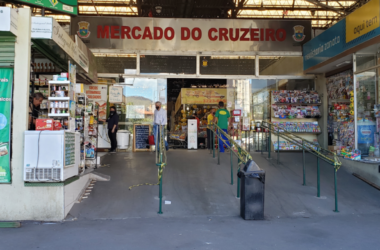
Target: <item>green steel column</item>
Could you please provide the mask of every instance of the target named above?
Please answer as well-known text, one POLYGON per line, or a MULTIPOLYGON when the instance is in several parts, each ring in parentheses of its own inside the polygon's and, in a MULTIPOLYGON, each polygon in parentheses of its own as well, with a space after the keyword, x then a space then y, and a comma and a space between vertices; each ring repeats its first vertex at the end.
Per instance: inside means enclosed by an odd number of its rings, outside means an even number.
MULTIPOLYGON (((320 169, 319 156, 317 156, 317 197, 320 197, 320 169)), ((319 147, 318 150, 317 148, 318 152, 320 151, 319 147)))
MULTIPOLYGON (((162 214, 163 213, 162 210, 162 181, 163 177, 164 176, 160 175, 161 176, 159 182, 159 210, 158 214, 162 214)), ((160 154, 159 169, 159 173, 161 173, 162 168, 161 163, 162 165, 162 151, 160 154)))
POLYGON ((304 141, 302 140, 303 156, 303 185, 306 186, 306 182, 305 171, 305 154, 304 141))
POLYGON ((269 140, 268 145, 269 143, 268 155, 268 159, 269 159, 272 157, 270 156, 271 152, 271 124, 269 124, 269 140))
POLYGON ((231 141, 230 142, 230 147, 231 145, 230 150, 230 156, 231 172, 231 185, 233 185, 233 153, 231 141))
MULTIPOLYGON (((240 178, 237 178, 237 198, 240 198, 240 178)), ((240 166, 238 169, 238 174, 240 171, 240 166)))
POLYGON ((338 209, 338 202, 337 187, 337 171, 334 166, 334 180, 335 196, 335 208, 334 212, 339 212, 338 209))
MULTIPOLYGON (((240 198, 240 178, 237 178, 237 198, 240 198)), ((238 164, 239 168, 238 169, 238 174, 240 171, 240 159, 238 156, 238 164)), ((239 146, 238 151, 238 152, 239 157, 241 153, 241 149, 239 146)))
POLYGON ((212 135, 212 140, 213 144, 212 142, 213 148, 213 158, 215 158, 215 135, 214 128, 213 126, 212 135))
POLYGON ((277 141, 278 139, 277 148, 277 164, 279 164, 279 153, 280 149, 279 142, 279 131, 277 131, 277 141))

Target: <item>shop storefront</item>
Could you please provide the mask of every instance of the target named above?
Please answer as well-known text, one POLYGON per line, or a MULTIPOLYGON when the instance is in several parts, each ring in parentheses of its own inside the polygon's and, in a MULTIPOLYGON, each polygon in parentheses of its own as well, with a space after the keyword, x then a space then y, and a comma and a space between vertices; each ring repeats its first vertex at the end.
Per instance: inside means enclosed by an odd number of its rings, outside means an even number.
POLYGON ((97 82, 96 65, 90 62, 94 56, 80 40, 73 40, 59 25, 53 18, 45 17, 32 17, 29 9, 13 9, 5 7, 0 7, 0 13, 2 22, 0 28, 0 44, 4 49, 0 50, 0 76, 1 82, 0 133, 1 137, 0 156, 0 184, 2 204, 0 220, 63 220, 86 186, 94 177, 86 173, 85 169, 86 152, 86 138, 82 123, 93 116, 84 114, 81 116, 80 108, 85 106, 85 98, 78 98, 83 92, 83 87, 78 82, 88 85, 97 82))
MULTIPOLYGON (((323 121, 327 128, 324 140, 331 150, 345 158, 366 163, 380 163, 379 142, 379 114, 378 57, 380 38, 379 18, 380 8, 379 1, 373 0, 360 8, 303 46, 304 73, 321 74, 317 82, 321 91, 324 95, 323 102, 327 103, 323 107, 324 113, 328 114, 328 118, 323 121)), ((361 172, 368 179, 377 182, 375 166, 356 165, 357 169, 353 168, 353 172, 361 172)))

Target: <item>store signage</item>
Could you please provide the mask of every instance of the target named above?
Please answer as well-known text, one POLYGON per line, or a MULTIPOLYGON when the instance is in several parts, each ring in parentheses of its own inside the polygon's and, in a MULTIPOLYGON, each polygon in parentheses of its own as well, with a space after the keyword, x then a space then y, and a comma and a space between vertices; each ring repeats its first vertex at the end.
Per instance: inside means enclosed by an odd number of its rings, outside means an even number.
POLYGON ((192 88, 183 88, 181 91, 181 104, 217 104, 221 101, 222 101, 227 104, 227 89, 217 89, 213 88, 209 89, 205 88, 200 88, 196 89, 192 88))
POLYGON ((77 15, 78 13, 78 5, 77 0, 16 0, 17 2, 21 2, 22 4, 43 8, 45 8, 53 11, 71 15, 77 15))
POLYGON ((375 29, 380 27, 380 4, 379 0, 372 0, 352 13, 346 17, 346 42, 349 42, 375 29))
POLYGON ((380 35, 379 16, 379 0, 373 0, 357 10, 360 15, 356 15, 356 11, 340 21, 310 41, 303 45, 303 54, 304 70, 306 70, 330 59, 342 53, 347 50, 352 48, 373 38, 380 35), (372 10, 367 13, 366 11, 362 12, 361 9, 363 8, 366 10, 368 4, 373 7, 368 7, 372 10), (376 7, 376 15, 374 10, 376 7), (350 20, 347 20, 350 15, 350 20))
POLYGON ((86 96, 89 100, 94 102, 99 105, 99 118, 102 119, 106 119, 107 112, 106 107, 107 109, 107 85, 101 85, 97 84, 99 85, 84 85, 84 88, 86 96))
POLYGON ((188 149, 197 149, 198 141, 198 135, 197 120, 195 119, 188 119, 188 149))
POLYGON ((77 37, 79 36, 75 36, 75 44, 77 45, 78 49, 78 55, 79 65, 87 72, 89 72, 89 61, 88 50, 86 46, 82 41, 82 40, 77 37))
POLYGON ((132 50, 189 51, 301 51, 301 45, 311 38, 311 21, 277 20, 238 20, 182 19, 144 18, 76 17, 72 18, 71 33, 72 35, 76 34, 83 39, 89 48, 99 48, 132 50))
POLYGON ((11 114, 12 96, 13 74, 13 69, 0 68, 0 183, 10 183, 11 181, 10 167, 11 135, 10 133, 11 129, 11 114))
POLYGON ((31 38, 34 39, 52 39, 58 46, 64 50, 66 54, 70 56, 77 64, 81 66, 85 72, 89 72, 89 61, 88 57, 70 37, 62 27, 53 18, 49 17, 32 17, 31 38))
POLYGON ((110 86, 109 89, 109 103, 122 103, 123 99, 123 87, 119 86, 110 86))
POLYGON ((18 14, 18 10, 16 9, 11 8, 7 7, 0 7, 0 21, 1 19, 0 26, 0 32, 9 32, 13 34, 13 35, 17 35, 18 14))

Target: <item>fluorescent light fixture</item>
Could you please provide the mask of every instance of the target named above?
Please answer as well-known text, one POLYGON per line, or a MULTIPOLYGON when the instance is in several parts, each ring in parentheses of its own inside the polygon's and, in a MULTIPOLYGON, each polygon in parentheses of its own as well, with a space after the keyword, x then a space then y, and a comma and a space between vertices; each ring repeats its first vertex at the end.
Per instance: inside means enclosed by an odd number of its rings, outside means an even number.
POLYGON ((345 64, 348 64, 352 62, 350 61, 345 61, 343 62, 342 62, 336 65, 336 67, 339 67, 345 64))

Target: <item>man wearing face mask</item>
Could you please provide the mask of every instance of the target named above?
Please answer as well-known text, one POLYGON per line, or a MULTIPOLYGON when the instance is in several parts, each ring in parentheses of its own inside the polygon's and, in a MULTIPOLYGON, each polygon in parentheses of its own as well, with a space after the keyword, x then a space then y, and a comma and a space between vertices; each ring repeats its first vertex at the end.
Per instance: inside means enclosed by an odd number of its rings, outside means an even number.
POLYGON ((116 109, 113 105, 111 108, 110 106, 109 118, 106 120, 108 124, 108 135, 111 143, 111 147, 110 152, 112 153, 116 153, 117 144, 117 140, 116 135, 117 134, 119 118, 117 112, 116 114, 116 109))
MULTIPOLYGON (((212 130, 208 128, 207 129, 207 143, 208 149, 212 149, 212 130)), ((214 119, 215 111, 214 107, 213 109, 211 109, 210 113, 207 117, 207 125, 208 123, 209 127, 214 119)))
MULTIPOLYGON (((154 117, 153 134, 154 132, 155 145, 157 146, 157 150, 159 150, 159 140, 157 140, 160 136, 160 126, 161 124, 163 128, 167 123, 166 112, 166 110, 162 109, 161 106, 162 105, 159 101, 155 103, 156 109, 154 112, 154 117)), ((165 140, 165 145, 167 151, 168 149, 168 144, 165 140)), ((165 129, 161 130, 164 131, 164 130, 165 129)))

